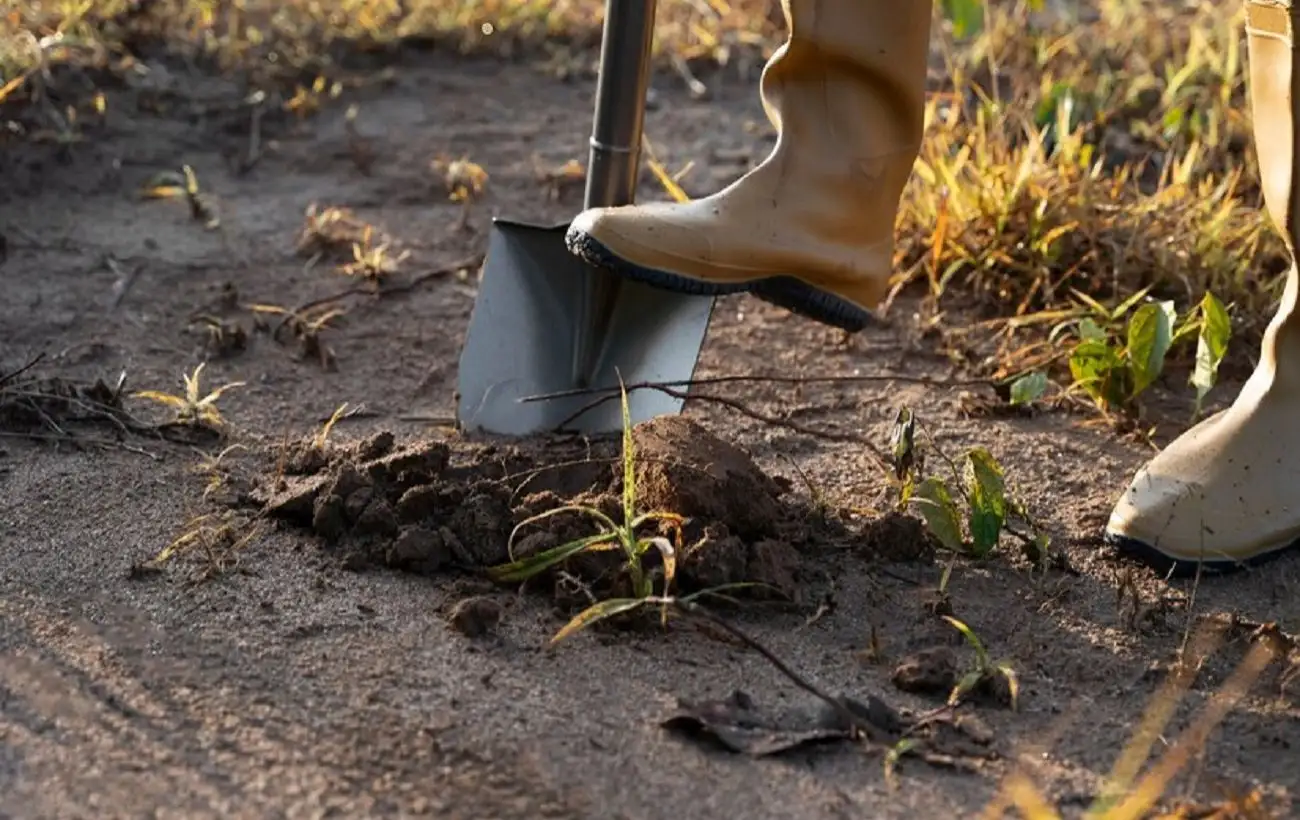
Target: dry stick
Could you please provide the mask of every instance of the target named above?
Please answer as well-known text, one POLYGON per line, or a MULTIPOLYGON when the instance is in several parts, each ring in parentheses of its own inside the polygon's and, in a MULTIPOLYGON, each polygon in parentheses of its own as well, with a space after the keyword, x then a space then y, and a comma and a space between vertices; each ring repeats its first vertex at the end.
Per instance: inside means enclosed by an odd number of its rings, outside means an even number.
POLYGON ((423 272, 402 283, 388 286, 375 290, 368 288, 353 286, 333 294, 306 302, 293 309, 284 316, 273 331, 273 337, 277 337, 287 324, 295 318, 300 318, 303 313, 341 300, 354 295, 363 295, 380 296, 408 292, 427 281, 452 275, 461 270, 482 264, 485 257, 482 252, 450 265, 423 272))
MULTIPOLYGON (((965 387, 992 386, 997 383, 991 379, 951 380, 889 374, 866 376, 838 375, 799 377, 751 375, 731 375, 665 382, 639 382, 626 385, 625 389, 629 392, 639 389, 657 389, 666 388, 689 389, 694 387, 741 383, 761 383, 799 385, 826 383, 864 384, 868 383, 895 382, 915 384, 937 387, 965 387)), ((577 388, 568 390, 522 397, 517 401, 525 403, 612 393, 616 397, 619 392, 619 388, 577 388)))
POLYGON ((34 358, 11 373, 0 376, 0 387, 2 387, 33 368, 45 358, 45 353, 39 353, 34 358))
POLYGON ((779 671, 800 688, 821 700, 834 709, 856 733, 861 730, 878 729, 883 727, 872 727, 864 720, 845 705, 843 701, 828 694, 793 670, 771 651, 743 631, 705 609, 689 601, 675 600, 671 604, 686 614, 699 618, 721 629, 761 655, 779 671))
MULTIPOLYGON (((627 387, 628 392, 637 389, 652 389, 682 401, 703 401, 723 405, 751 419, 767 424, 784 428, 804 435, 829 441, 855 443, 864 447, 884 466, 888 463, 882 452, 868 438, 854 434, 819 430, 789 420, 767 415, 751 409, 737 400, 708 394, 690 394, 661 384, 644 383, 627 387)), ((618 397, 617 393, 600 398, 588 403, 558 424, 555 429, 561 430, 576 419, 593 409, 618 397)))
POLYGON ((65 433, 61 435, 7 431, 0 431, 0 438, 7 438, 34 441, 41 441, 72 444, 77 447, 84 445, 98 446, 109 449, 115 448, 145 456, 155 461, 163 461, 162 457, 145 449, 122 442, 105 439, 91 438, 65 433))

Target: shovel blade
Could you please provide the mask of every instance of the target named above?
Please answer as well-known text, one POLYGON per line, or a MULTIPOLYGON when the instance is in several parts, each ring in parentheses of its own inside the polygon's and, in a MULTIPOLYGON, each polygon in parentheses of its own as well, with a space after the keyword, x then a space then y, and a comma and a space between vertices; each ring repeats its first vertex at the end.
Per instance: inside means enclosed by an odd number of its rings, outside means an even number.
MULTIPOLYGON (((591 290, 592 277, 609 276, 570 254, 563 239, 568 225, 546 227, 495 219, 490 233, 486 260, 459 365, 459 420, 463 429, 518 437, 563 429, 588 434, 610 433, 622 428, 621 408, 617 397, 620 375, 624 384, 682 382, 692 378, 709 323, 713 298, 681 295, 619 279, 603 339, 597 338, 599 352, 588 384, 575 383, 574 361, 580 339, 594 330, 583 328, 582 294, 591 290), (615 397, 596 404, 604 395, 585 394, 522 403, 520 399, 571 390, 614 390, 615 397)), ((627 396, 632 424, 681 411, 682 400, 654 390, 636 390, 627 396)))

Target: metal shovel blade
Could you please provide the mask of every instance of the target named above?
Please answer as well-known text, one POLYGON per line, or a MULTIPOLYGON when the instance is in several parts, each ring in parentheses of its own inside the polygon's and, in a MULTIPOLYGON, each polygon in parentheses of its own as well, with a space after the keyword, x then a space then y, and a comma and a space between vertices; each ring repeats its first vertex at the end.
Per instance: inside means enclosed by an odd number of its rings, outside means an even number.
MULTIPOLYGON (((583 338, 574 331, 584 323, 583 304, 574 294, 590 292, 607 273, 596 270, 569 252, 563 239, 568 225, 548 227, 497 219, 491 228, 485 264, 459 366, 459 419, 464 430, 519 436, 565 429, 594 435, 622 429, 621 408, 617 396, 620 375, 624 384, 678 382, 691 380, 709 323, 714 299, 680 295, 628 281, 617 280, 606 325, 587 384, 575 384, 575 364, 583 338), (522 398, 576 391, 614 390, 613 399, 591 392, 523 403, 522 398)), ((646 389, 629 392, 629 408, 633 424, 681 410, 682 401, 659 391, 646 389)))

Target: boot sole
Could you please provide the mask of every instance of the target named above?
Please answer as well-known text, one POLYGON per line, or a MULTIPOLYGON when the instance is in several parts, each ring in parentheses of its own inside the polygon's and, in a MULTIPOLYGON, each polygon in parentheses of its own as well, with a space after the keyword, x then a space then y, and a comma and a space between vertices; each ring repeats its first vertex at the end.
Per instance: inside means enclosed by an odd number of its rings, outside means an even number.
POLYGON ((1261 566, 1290 553, 1295 547, 1300 546, 1300 540, 1284 547, 1239 560, 1216 559, 1194 560, 1175 558, 1142 541, 1107 531, 1103 541, 1122 555, 1148 565, 1158 572, 1177 578, 1187 578, 1198 574, 1225 575, 1261 566))
POLYGON ((767 302, 809 319, 852 333, 859 332, 874 323, 875 317, 869 312, 835 295, 815 288, 793 276, 775 276, 738 284, 716 284, 641 266, 622 258, 585 232, 573 229, 566 234, 566 244, 570 252, 592 265, 620 277, 684 295, 715 296, 749 293, 767 302))

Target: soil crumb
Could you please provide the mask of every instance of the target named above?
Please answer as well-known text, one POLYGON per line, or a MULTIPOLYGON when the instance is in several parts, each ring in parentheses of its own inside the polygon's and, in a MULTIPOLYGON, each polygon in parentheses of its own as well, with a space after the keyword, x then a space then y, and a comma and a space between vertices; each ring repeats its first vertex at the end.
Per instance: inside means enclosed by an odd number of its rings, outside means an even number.
MULTIPOLYGON (((576 512, 526 524, 530 518, 568 505, 598 510, 619 523, 623 517, 623 468, 618 440, 592 441, 553 437, 497 445, 461 439, 399 443, 390 432, 356 442, 333 445, 311 439, 292 444, 279 454, 269 475, 254 479, 245 498, 271 517, 310 531, 330 548, 344 554, 349 568, 384 567, 428 575, 454 569, 474 571, 516 560, 598 532, 594 517, 576 512)), ((789 496, 790 482, 765 474, 743 450, 722 440, 686 417, 661 417, 634 427, 637 511, 670 513, 683 518, 679 530, 662 522, 648 523, 646 534, 663 534, 679 541, 678 586, 685 591, 745 582, 763 585, 767 593, 799 601, 811 576, 807 559, 820 547, 854 545, 869 551, 882 536, 874 529, 858 532, 814 514, 806 501, 789 496)), ((607 552, 578 556, 550 580, 574 594, 623 592, 619 553, 607 552)), ((908 531, 890 539, 889 560, 925 542, 923 532, 908 531)))

